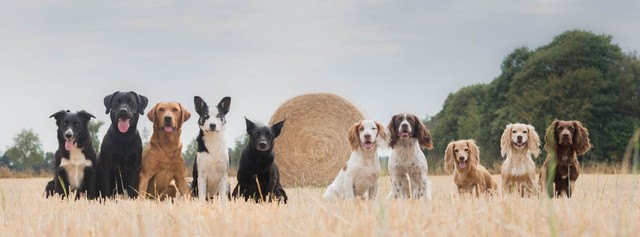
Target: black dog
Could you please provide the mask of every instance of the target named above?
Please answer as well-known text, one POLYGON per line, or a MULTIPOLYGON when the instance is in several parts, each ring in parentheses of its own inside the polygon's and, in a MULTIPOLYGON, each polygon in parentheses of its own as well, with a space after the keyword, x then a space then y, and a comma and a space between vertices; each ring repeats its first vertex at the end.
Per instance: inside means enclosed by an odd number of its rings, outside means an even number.
POLYGON ((82 194, 86 194, 88 199, 93 199, 97 196, 96 179, 94 172, 94 167, 96 164, 96 154, 93 148, 90 133, 88 129, 88 124, 91 118, 96 118, 84 110, 76 113, 70 113, 70 111, 61 110, 49 117, 55 118, 57 127, 57 135, 59 147, 55 154, 55 170, 53 180, 48 183, 45 190, 47 197, 57 194, 62 195, 63 198, 69 195, 71 191, 76 191, 76 199, 79 199, 82 194))
POLYGON ((119 92, 119 91, 104 97, 104 104, 106 108, 106 113, 110 114, 111 124, 103 139, 99 159, 98 170, 100 181, 100 191, 103 197, 112 197, 117 194, 124 194, 125 189, 129 197, 133 198, 137 196, 137 188, 140 169, 142 150, 142 141, 137 129, 139 115, 143 115, 148 102, 147 98, 134 92, 119 92))
POLYGON ((238 183, 234 190, 232 195, 234 199, 240 195, 244 197, 246 202, 249 198, 253 198, 256 202, 265 201, 273 201, 273 195, 278 203, 282 200, 286 204, 288 198, 280 183, 278 167, 274 161, 273 147, 275 138, 279 136, 285 121, 278 122, 271 127, 265 126, 257 126, 251 121, 245 118, 249 137, 249 143, 242 153, 237 174, 238 183), (256 177, 259 183, 258 187, 256 177))

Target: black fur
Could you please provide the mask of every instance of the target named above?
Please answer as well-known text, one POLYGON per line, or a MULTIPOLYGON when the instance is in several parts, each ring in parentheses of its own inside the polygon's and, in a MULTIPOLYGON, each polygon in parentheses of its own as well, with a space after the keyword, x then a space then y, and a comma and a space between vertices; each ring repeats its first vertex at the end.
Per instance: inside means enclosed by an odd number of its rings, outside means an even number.
POLYGON ((68 111, 62 110, 49 117, 55 118, 57 127, 57 136, 59 147, 55 154, 54 179, 48 183, 45 188, 46 197, 52 196, 58 194, 64 198, 70 193, 69 178, 65 170, 60 165, 63 157, 70 157, 70 152, 65 147, 65 132, 71 129, 73 135, 69 138, 75 140, 75 144, 82 152, 87 160, 91 160, 92 167, 85 166, 83 179, 79 187, 76 191, 76 199, 79 199, 82 194, 86 194, 88 199, 94 199, 97 195, 96 178, 94 168, 97 162, 96 154, 93 148, 90 133, 88 129, 88 124, 91 118, 96 118, 85 110, 74 113, 68 111))
POLYGON ((128 196, 132 198, 137 197, 137 188, 141 163, 142 149, 142 141, 137 128, 137 124, 139 119, 139 115, 143 115, 148 103, 147 98, 134 92, 119 92, 119 91, 104 97, 104 104, 106 109, 106 113, 110 114, 111 124, 103 139, 99 159, 98 169, 100 184, 100 192, 103 197, 112 197, 117 194, 123 194, 126 189, 128 196), (120 119, 129 119, 129 128, 124 134, 118 128, 118 123, 120 119))
MULTIPOLYGON (((204 152, 209 153, 209 150, 207 148, 203 139, 205 131, 202 130, 202 126, 210 119, 209 108, 208 104, 199 96, 194 96, 195 111, 199 114, 198 124, 200 128, 199 130, 199 134, 196 139, 197 145, 197 152, 199 153, 204 152)), ((218 104, 216 107, 221 120, 222 120, 223 125, 226 124, 226 115, 230 110, 231 97, 224 97, 218 104)), ((192 196, 197 198, 198 192, 197 187, 198 183, 197 181, 198 177, 197 162, 197 157, 194 162, 192 173, 193 181, 192 179, 191 186, 192 196)))
POLYGON ((249 135, 249 142, 243 151, 241 157, 237 177, 238 183, 234 190, 232 195, 234 199, 240 196, 244 197, 245 201, 252 197, 256 202, 265 201, 272 202, 275 195, 275 201, 279 202, 282 200, 286 204, 288 198, 280 183, 278 167, 274 161, 273 145, 276 137, 278 137, 284 124, 284 121, 278 122, 271 127, 265 126, 257 126, 251 121, 245 118, 247 126, 247 132, 249 135), (256 176, 259 181, 259 190, 256 181, 256 176), (262 194, 262 199, 260 199, 260 191, 262 194))

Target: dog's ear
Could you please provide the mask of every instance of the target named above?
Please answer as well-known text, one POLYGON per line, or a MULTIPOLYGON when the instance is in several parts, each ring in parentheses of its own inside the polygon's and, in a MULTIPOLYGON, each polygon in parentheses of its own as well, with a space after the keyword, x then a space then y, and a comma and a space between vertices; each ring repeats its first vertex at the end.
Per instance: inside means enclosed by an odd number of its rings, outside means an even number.
POLYGON ((117 91, 110 95, 108 95, 106 96, 103 101, 104 103, 105 109, 106 107, 106 112, 104 113, 108 114, 110 113, 112 105, 112 100, 116 94, 120 93, 120 91, 117 91))
POLYGON ((418 117, 414 115, 412 115, 414 118, 416 126, 417 127, 413 130, 416 131, 417 138, 421 147, 426 149, 428 150, 432 150, 433 148, 432 138, 430 132, 418 117))
POLYGON ((95 118, 95 116, 89 113, 84 110, 80 110, 82 111, 77 112, 77 115, 84 121, 85 125, 89 122, 91 118, 95 118))
POLYGON ((198 96, 194 96, 195 111, 200 114, 201 114, 204 108, 208 107, 207 103, 200 97, 198 96))
POLYGON ((535 129, 535 127, 531 125, 527 125, 528 133, 528 138, 527 142, 528 150, 533 154, 534 158, 538 157, 540 154, 540 144, 541 142, 538 134, 535 129))
POLYGON ((545 148, 546 152, 551 154, 551 153, 555 154, 555 150, 557 142, 558 142, 556 134, 557 126, 559 122, 557 119, 553 121, 551 125, 547 127, 545 135, 545 148))
POLYGON ((271 127, 272 130, 274 134, 274 138, 278 137, 280 135, 284 125, 285 121, 286 120, 283 120, 277 123, 272 126, 271 127))
POLYGON ((469 150, 472 162, 476 162, 475 165, 479 164, 480 160, 480 152, 479 148, 475 142, 474 140, 468 140, 467 143, 468 148, 469 146, 469 150))
POLYGON ((376 121, 375 120, 375 124, 377 128, 378 132, 377 137, 378 135, 377 142, 378 146, 387 147, 388 135, 384 126, 378 122, 376 121))
POLYGON ((59 126, 60 120, 64 118, 70 111, 66 110, 61 110, 48 117, 50 118, 54 118, 56 121, 56 125, 59 126))
POLYGON ((506 156, 512 149, 512 140, 511 142, 512 126, 514 124, 507 124, 505 128, 501 137, 500 143, 501 149, 501 154, 503 158, 506 158, 506 156))
POLYGON ((137 113, 141 114, 139 115, 144 115, 144 111, 145 109, 148 105, 148 98, 144 96, 138 94, 134 92, 131 92, 136 96, 138 107, 137 113))
POLYGON ((357 150, 360 146, 359 135, 359 131, 360 123, 362 122, 358 122, 354 124, 353 124, 349 130, 347 134, 347 136, 350 146, 351 150, 353 151, 357 150))
POLYGON ((248 134, 252 134, 251 133, 255 128, 256 127, 255 123, 251 121, 245 117, 246 126, 246 130, 248 134))
POLYGON ((154 122, 155 122, 157 106, 159 105, 159 103, 155 105, 153 105, 155 106, 151 108, 147 114, 148 119, 153 123, 154 122))
POLYGON ((455 147, 455 143, 456 142, 452 141, 447 145, 446 151, 445 149, 444 164, 444 170, 449 174, 451 173, 453 166, 453 160, 455 159, 454 154, 455 147))
POLYGON ((180 126, 185 122, 189 120, 191 116, 190 112, 179 103, 178 104, 179 108, 180 106, 181 116, 181 123, 177 125, 180 126))
POLYGON ((229 112, 230 109, 231 97, 224 97, 219 103, 217 106, 220 110, 221 113, 225 115, 229 112))
POLYGON ((578 121, 573 121, 573 124, 576 129, 575 130, 574 140, 573 145, 575 151, 576 151, 577 155, 583 155, 588 152, 591 148, 592 146, 590 142, 588 130, 578 121))
POLYGON ((390 135, 390 139, 389 146, 393 149, 396 144, 397 144, 399 137, 399 136, 396 124, 395 123, 396 116, 399 116, 397 115, 393 115, 387 127, 389 131, 390 135))

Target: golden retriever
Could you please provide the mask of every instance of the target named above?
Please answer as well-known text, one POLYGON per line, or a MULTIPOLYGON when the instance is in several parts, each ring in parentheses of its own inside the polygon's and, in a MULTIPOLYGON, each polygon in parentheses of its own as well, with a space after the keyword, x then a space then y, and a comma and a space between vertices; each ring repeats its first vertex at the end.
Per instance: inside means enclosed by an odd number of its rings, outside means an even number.
POLYGON ((497 185, 486 168, 481 165, 480 162, 479 149, 474 140, 460 140, 450 142, 447 147, 445 153, 445 171, 450 173, 453 166, 454 172, 454 181, 457 186, 458 190, 461 195, 466 193, 473 194, 474 189, 477 196, 482 192, 490 194, 497 189, 497 185))

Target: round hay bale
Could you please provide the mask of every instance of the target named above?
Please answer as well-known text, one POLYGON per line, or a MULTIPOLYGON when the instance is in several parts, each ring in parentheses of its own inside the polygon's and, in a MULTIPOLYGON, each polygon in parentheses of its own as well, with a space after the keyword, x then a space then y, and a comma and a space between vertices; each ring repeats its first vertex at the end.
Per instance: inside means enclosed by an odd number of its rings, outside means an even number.
POLYGON ((330 183, 348 159, 350 155, 349 143, 346 136, 349 128, 355 123, 365 118, 363 113, 355 106, 347 100, 337 95, 328 93, 317 93, 298 96, 287 101, 279 107, 271 118, 269 124, 273 124, 286 119, 283 130, 273 146, 280 173, 280 180, 284 186, 295 186, 322 185, 330 183))

